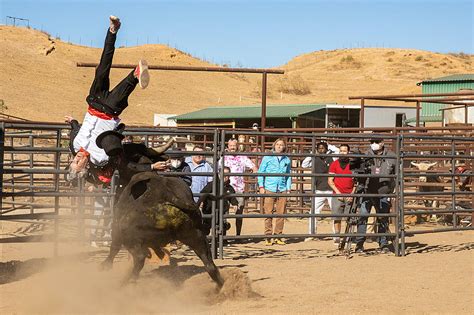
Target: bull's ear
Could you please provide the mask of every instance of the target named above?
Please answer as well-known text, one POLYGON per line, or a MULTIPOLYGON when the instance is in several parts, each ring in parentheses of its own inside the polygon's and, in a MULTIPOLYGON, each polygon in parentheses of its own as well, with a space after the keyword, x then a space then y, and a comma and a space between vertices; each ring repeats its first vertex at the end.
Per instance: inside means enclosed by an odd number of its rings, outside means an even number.
POLYGON ((137 199, 144 194, 147 189, 147 184, 150 180, 151 179, 147 179, 145 180, 139 181, 133 184, 131 188, 131 193, 132 197, 136 200, 137 199))
POLYGON ((418 168, 419 168, 420 164, 416 163, 412 161, 411 164, 412 165, 418 168))

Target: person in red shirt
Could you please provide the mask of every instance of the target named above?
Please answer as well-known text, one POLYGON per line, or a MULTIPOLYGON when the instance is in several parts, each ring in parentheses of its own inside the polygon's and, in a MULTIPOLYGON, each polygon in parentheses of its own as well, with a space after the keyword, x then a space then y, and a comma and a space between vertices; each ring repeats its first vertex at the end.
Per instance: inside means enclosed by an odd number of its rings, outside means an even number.
MULTIPOLYGON (((355 182, 353 177, 328 177, 328 183, 335 195, 344 194, 350 194, 355 192, 355 182)), ((337 161, 332 162, 329 168, 329 174, 352 174, 350 167, 350 162, 348 157, 340 157, 337 161)), ((336 196, 332 198, 331 211, 334 214, 344 214, 352 202, 352 197, 340 197, 336 196)), ((342 217, 333 217, 334 223, 333 227, 334 233, 339 234, 341 230, 341 223, 342 217)), ((339 149, 341 154, 348 154, 350 149, 349 145, 345 144, 341 144, 339 149)), ((335 245, 338 245, 340 241, 340 237, 334 237, 335 245)))

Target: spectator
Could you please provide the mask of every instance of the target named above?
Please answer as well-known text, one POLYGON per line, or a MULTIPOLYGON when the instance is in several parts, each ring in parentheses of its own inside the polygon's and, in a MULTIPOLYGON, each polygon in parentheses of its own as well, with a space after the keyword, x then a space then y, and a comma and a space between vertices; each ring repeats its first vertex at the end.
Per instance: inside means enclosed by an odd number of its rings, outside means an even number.
MULTIPOLYGON (((328 156, 316 156, 314 159, 315 163, 314 168, 314 173, 319 174, 328 174, 330 165, 333 161, 333 158, 328 156)), ((329 185, 327 177, 315 177, 315 194, 325 194, 327 195, 332 194, 333 191, 329 185)), ((311 209, 311 214, 319 214, 323 207, 326 199, 330 208, 331 208, 331 197, 314 197, 314 208, 311 209)), ((329 151, 327 142, 319 142, 316 147, 317 154, 328 154, 335 151, 329 151)), ((312 228, 314 225, 314 231, 317 232, 317 218, 312 217, 309 221, 309 234, 311 234, 312 228)), ((302 163, 302 168, 308 168, 312 167, 312 163, 313 157, 310 156, 304 159, 302 163)), ((306 238, 305 241, 313 240, 311 238, 306 238)), ((336 150, 339 152, 339 149, 336 150)))
MULTIPOLYGON (((181 150, 177 148, 172 152, 168 153, 169 161, 168 167, 168 171, 173 172, 180 172, 187 173, 191 172, 191 169, 188 163, 185 162, 184 156, 178 153, 178 152, 182 151, 181 150)), ((191 186, 192 182, 192 177, 189 175, 183 175, 179 177, 189 186, 191 186)))
MULTIPOLYGON (((393 155, 395 154, 385 148, 383 140, 379 139, 372 139, 370 142, 370 147, 366 153, 367 156, 370 160, 370 174, 377 175, 387 175, 394 174, 395 170, 395 160, 392 158, 386 158, 387 155, 393 155)), ((368 179, 367 190, 367 194, 379 194, 384 195, 392 193, 395 185, 394 178, 374 177, 368 179)), ((360 214, 366 214, 370 213, 372 206, 375 207, 376 213, 390 213, 391 204, 389 197, 383 196, 379 197, 368 197, 363 199, 360 214)), ((377 220, 377 233, 386 233, 388 230, 388 217, 379 217, 377 220)), ((357 233, 365 234, 367 230, 367 217, 361 217, 358 224, 357 233)), ((379 247, 385 253, 390 252, 387 237, 381 236, 379 239, 379 247)), ((364 250, 363 245, 365 241, 366 237, 356 237, 356 252, 362 253, 364 250)))
POLYGON ((237 151, 242 152, 246 152, 247 150, 246 139, 245 135, 239 135, 238 138, 238 147, 237 151))
MULTIPOLYGON (((247 156, 237 155, 224 155, 224 166, 230 168, 231 173, 244 173, 246 169, 250 169, 251 171, 256 173, 258 170, 254 163, 247 156)), ((245 186, 244 180, 242 176, 230 176, 230 183, 237 193, 243 193, 245 186)), ((227 151, 233 153, 237 153, 238 143, 236 139, 233 138, 228 141, 227 146, 227 151)), ((238 205, 236 210, 236 214, 242 214, 244 209, 246 198, 242 197, 237 197, 238 205)), ((242 227, 242 218, 236 218, 236 235, 240 235, 242 227)), ((220 160, 218 164, 220 168, 221 162, 220 160)))
MULTIPOLYGON (((185 162, 190 166, 191 172, 213 172, 212 166, 208 163, 203 155, 198 152, 203 152, 203 148, 200 146, 194 146, 193 151, 197 153, 192 156, 185 159, 185 162)), ((212 176, 204 175, 197 175, 192 177, 191 189, 194 194, 199 194, 202 190, 207 184, 208 182, 212 181, 212 176)), ((194 199, 196 203, 200 197, 196 196, 195 195, 194 199)))
MULTIPOLYGON (((281 196, 275 197, 265 197, 263 206, 264 214, 271 214, 275 212, 279 215, 286 213, 286 207, 287 197, 283 195, 291 191, 291 176, 259 176, 258 178, 259 192, 262 194, 266 193, 281 194, 281 196)), ((291 160, 286 155, 276 155, 272 156, 264 156, 257 173, 270 173, 289 174, 291 169, 291 160)), ((280 217, 276 219, 275 229, 273 230, 272 218, 265 218, 265 235, 271 236, 272 234, 277 236, 274 240, 270 237, 266 238, 265 245, 269 246, 273 245, 274 242, 279 245, 284 245, 286 244, 278 235, 282 234, 284 225, 284 218, 280 217)), ((287 146, 286 141, 280 138, 273 143, 272 152, 278 154, 282 154, 286 152, 287 146)))
MULTIPOLYGON (((197 203, 199 207, 202 203, 202 213, 207 215, 212 214, 212 201, 210 195, 213 191, 213 181, 208 182, 201 192, 202 195, 199 198, 197 203)), ((217 195, 220 196, 230 194, 234 194, 235 192, 234 188, 230 182, 229 176, 224 176, 224 193, 220 192, 220 177, 216 183, 217 195)), ((236 206, 239 204, 235 196, 230 198, 223 198, 223 213, 226 214, 229 212, 230 204, 236 206)), ((209 234, 212 226, 212 218, 203 218, 203 225, 205 229, 204 233, 209 234)), ((216 200, 216 222, 219 222, 219 208, 220 202, 216 200)), ((224 219, 224 236, 229 228, 230 228, 230 224, 224 219)), ((224 173, 230 173, 231 169, 228 167, 224 167, 224 173)))
MULTIPOLYGON (((332 188, 334 196, 331 200, 331 212, 334 214, 344 214, 352 202, 352 197, 342 197, 336 195, 354 193, 355 189, 355 183, 353 177, 328 177, 328 185, 332 188)), ((344 174, 352 174, 350 167, 350 160, 346 157, 339 157, 339 159, 332 162, 329 168, 329 174, 339 175, 344 174)), ((339 234, 341 231, 341 225, 342 217, 333 217, 333 229, 335 234, 339 234)), ((345 155, 349 153, 350 147, 346 144, 342 144, 339 148, 340 154, 345 155)), ((338 246, 340 241, 340 237, 336 236, 334 240, 335 245, 338 246)))

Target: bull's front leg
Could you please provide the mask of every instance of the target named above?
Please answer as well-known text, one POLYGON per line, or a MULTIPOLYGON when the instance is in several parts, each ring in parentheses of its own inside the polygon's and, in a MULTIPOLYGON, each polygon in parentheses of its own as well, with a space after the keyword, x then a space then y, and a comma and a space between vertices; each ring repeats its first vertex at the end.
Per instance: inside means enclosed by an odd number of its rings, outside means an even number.
POLYGON ((104 270, 108 270, 112 268, 114 259, 120 250, 122 246, 122 242, 121 235, 117 221, 112 224, 112 233, 111 231, 112 240, 110 248, 108 257, 101 263, 101 269, 104 270))

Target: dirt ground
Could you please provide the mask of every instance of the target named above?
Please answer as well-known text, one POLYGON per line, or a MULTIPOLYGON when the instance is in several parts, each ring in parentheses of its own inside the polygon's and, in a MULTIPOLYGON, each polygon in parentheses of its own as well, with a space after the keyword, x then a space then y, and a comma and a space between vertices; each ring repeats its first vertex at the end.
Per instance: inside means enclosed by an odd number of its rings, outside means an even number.
MULTIPOLYGON (((225 246, 225 260, 216 260, 227 283, 219 294, 197 257, 185 248, 173 248, 170 266, 147 263, 137 283, 121 286, 120 282, 132 264, 125 251, 120 252, 112 271, 99 271, 99 262, 106 257, 108 247, 94 248, 81 244, 60 244, 58 260, 52 259, 53 248, 51 243, 17 244, 3 244, 1 250, 0 289, 0 314, 29 314, 34 313, 57 314, 90 314, 197 313, 351 313, 409 313, 472 314, 474 287, 474 231, 416 235, 407 239, 407 255, 403 257, 378 253, 376 243, 366 243, 366 253, 354 255, 349 259, 339 255, 331 239, 307 242, 292 240, 287 245, 267 247, 261 242, 249 242, 225 246)), ((307 230, 307 221, 292 219, 286 222, 285 230, 290 234, 307 230)), ((244 221, 244 233, 250 234, 264 229, 261 219, 244 221)), ((330 232, 330 222, 324 221, 319 224, 319 232, 330 232)), ((3 225, 2 231, 9 229, 3 225)))

